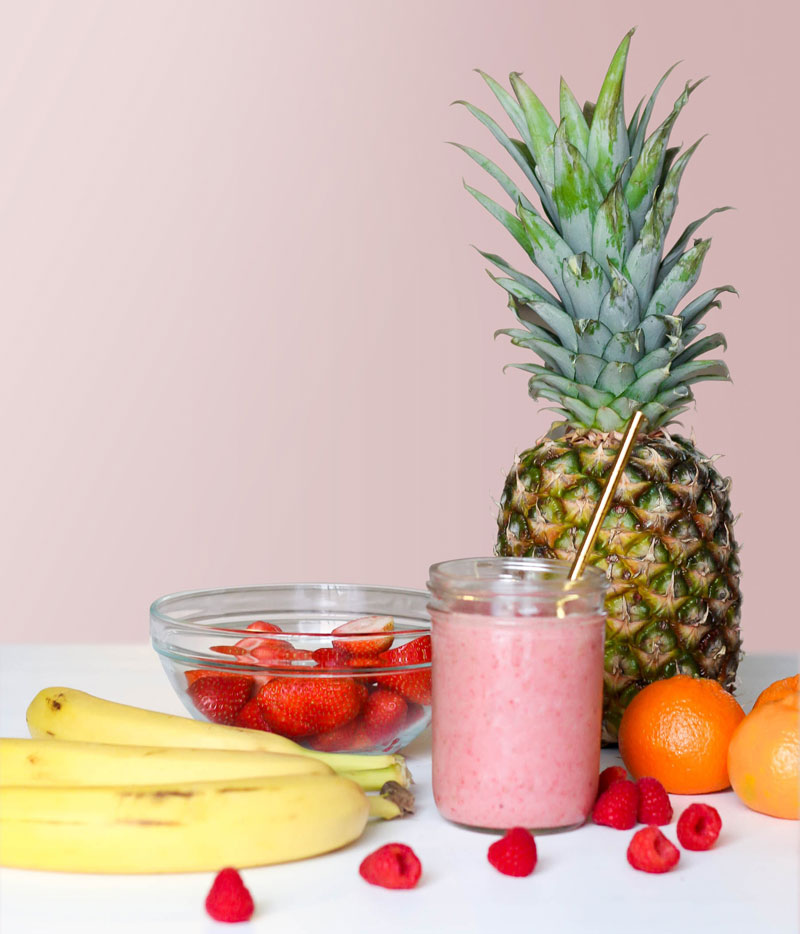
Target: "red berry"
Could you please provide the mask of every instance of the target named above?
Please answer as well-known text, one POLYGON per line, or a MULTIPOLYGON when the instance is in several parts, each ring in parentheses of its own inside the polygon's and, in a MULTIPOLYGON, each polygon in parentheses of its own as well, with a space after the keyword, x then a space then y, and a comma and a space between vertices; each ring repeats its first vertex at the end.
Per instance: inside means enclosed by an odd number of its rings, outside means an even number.
POLYGON ((278 633, 282 632, 280 627, 273 623, 259 620, 250 624, 245 628, 249 631, 270 632, 274 632, 278 633))
POLYGON ((272 679, 262 686, 257 695, 258 704, 265 719, 271 730, 286 736, 295 737, 328 731, 343 725, 358 715, 363 699, 363 686, 357 684, 353 679, 324 677, 306 678, 292 678, 278 677, 272 679))
POLYGON ((537 863, 537 851, 534 838, 527 829, 516 827, 506 832, 504 837, 490 845, 488 852, 488 860, 497 870, 506 875, 521 877, 531 875, 537 863))
POLYGON ((250 893, 244 884, 238 872, 232 868, 225 868, 218 873, 205 900, 206 911, 214 920, 224 922, 241 922, 249 920, 252 916, 254 911, 254 903, 250 893))
POLYGON ((252 698, 240 710, 233 723, 234 726, 250 729, 265 731, 269 732, 269 728, 262 715, 259 707, 256 698, 252 698))
POLYGON ((348 636, 344 639, 333 639, 333 648, 350 656, 376 656, 390 648, 393 640, 394 619, 389 616, 368 616, 348 621, 333 630, 332 635, 348 636), (375 634, 375 639, 366 637, 375 634), (387 635, 379 635, 382 633, 390 633, 387 635))
POLYGON ((616 829, 623 830, 632 828, 637 823, 637 817, 639 793, 636 784, 628 780, 617 782, 605 790, 596 801, 592 813, 594 823, 611 827, 616 829))
POLYGON ((598 797, 609 787, 616 782, 627 780, 628 774, 626 770, 620 766, 612 766, 603 770, 599 775, 597 797, 598 797))
POLYGON ((209 720, 216 723, 232 724, 250 696, 254 682, 252 677, 227 673, 217 673, 199 677, 190 684, 187 691, 196 709, 209 720))
MULTIPOLYGON (((431 704, 431 671, 430 666, 402 673, 380 676, 377 680, 380 685, 394 690, 403 695, 406 699, 415 703, 426 705, 431 704)), ((423 636, 403 645, 397 646, 379 655, 382 666, 410 666, 428 664, 432 659, 431 636, 423 636)))
POLYGON ((320 667, 331 668, 378 668, 383 667, 383 662, 376 656, 351 656, 335 648, 323 647, 315 650, 311 653, 314 659, 320 667))
POLYGON ((214 651, 223 654, 233 655, 237 656, 246 654, 246 649, 235 645, 220 645, 210 646, 210 651, 214 651))
POLYGON ((376 743, 388 742, 394 738, 404 725, 407 711, 407 704, 403 697, 393 691, 383 688, 377 688, 368 695, 362 709, 361 716, 366 734, 376 743))
POLYGON ((360 875, 371 884, 393 889, 409 889, 415 887, 421 875, 421 863, 412 849, 406 845, 398 843, 390 843, 379 848, 364 859, 359 868, 360 875))
POLYGON ((676 830, 679 843, 686 849, 697 851, 709 849, 716 841, 719 835, 722 824, 719 813, 714 807, 700 803, 695 803, 688 806, 683 812, 678 820, 676 830))
POLYGON ((650 777, 644 777, 639 779, 637 783, 639 791, 638 822, 649 825, 665 825, 670 823, 673 815, 673 809, 668 795, 663 786, 657 779, 650 777))
POLYGON ((663 873, 669 871, 678 863, 680 856, 679 850, 671 843, 657 827, 649 826, 636 831, 627 849, 627 859, 631 866, 638 870, 651 873, 663 873))
POLYGON ((304 740, 307 745, 314 749, 331 752, 348 751, 355 749, 356 735, 360 723, 357 718, 347 723, 331 730, 313 735, 304 740))

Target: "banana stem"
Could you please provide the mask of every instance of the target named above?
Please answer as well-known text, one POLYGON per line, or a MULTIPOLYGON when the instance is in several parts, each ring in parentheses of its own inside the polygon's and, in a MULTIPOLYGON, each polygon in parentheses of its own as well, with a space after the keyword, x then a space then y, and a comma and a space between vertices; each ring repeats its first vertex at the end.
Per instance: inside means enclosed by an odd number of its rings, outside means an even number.
POLYGON ((415 805, 413 794, 406 788, 393 781, 388 781, 382 787, 379 795, 367 795, 370 808, 370 816, 375 818, 389 820, 413 814, 415 805))
POLYGON ((396 765, 404 765, 405 759, 401 754, 381 755, 350 753, 329 753, 302 747, 298 747, 297 752, 317 759, 327 764, 337 772, 347 772, 371 769, 381 769, 396 765))
POLYGON ((365 791, 375 791, 380 789, 388 782, 394 782, 404 788, 408 788, 412 781, 410 773, 404 762, 398 762, 392 765, 381 768, 366 768, 354 770, 345 770, 337 773, 357 782, 365 791))

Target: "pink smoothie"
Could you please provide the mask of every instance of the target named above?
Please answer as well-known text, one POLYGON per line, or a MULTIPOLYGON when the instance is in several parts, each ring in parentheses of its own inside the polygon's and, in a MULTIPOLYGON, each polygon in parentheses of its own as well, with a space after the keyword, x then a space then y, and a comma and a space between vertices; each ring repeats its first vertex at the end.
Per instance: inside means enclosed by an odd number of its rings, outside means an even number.
POLYGON ((605 619, 601 616, 571 616, 565 619, 545 617, 505 619, 476 615, 433 611, 433 789, 438 810, 448 819, 477 827, 499 829, 520 826, 539 830, 580 825, 590 813, 596 792, 599 768, 605 619))

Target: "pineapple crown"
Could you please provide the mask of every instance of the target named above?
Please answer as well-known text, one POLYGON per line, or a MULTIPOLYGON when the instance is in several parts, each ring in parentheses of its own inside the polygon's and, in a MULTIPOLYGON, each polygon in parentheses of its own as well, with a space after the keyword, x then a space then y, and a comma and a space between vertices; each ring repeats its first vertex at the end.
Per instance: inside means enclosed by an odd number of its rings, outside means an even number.
POLYGON ((635 409, 641 409, 653 430, 675 419, 693 400, 692 383, 730 378, 725 362, 705 357, 709 351, 726 344, 724 334, 717 333, 698 339, 705 326, 699 321, 711 308, 720 307, 719 294, 737 291, 729 285, 712 288, 676 310, 698 279, 711 239, 690 240, 700 225, 722 207, 689 224, 665 256, 665 240, 676 209, 681 177, 700 140, 684 150, 668 147, 670 133, 680 112, 701 81, 688 82, 666 119, 648 136, 648 124, 659 91, 675 65, 666 72, 647 101, 641 100, 628 124, 624 115, 623 88, 631 30, 617 47, 595 104, 586 103, 582 109, 562 77, 560 89, 560 121, 558 125, 518 72, 509 75, 513 95, 483 71, 479 71, 522 139, 511 138, 492 117, 465 101, 460 101, 490 132, 511 157, 538 197, 541 213, 501 168, 473 148, 455 144, 493 177, 514 204, 514 214, 465 182, 466 189, 509 231, 552 287, 552 292, 535 279, 515 269, 500 256, 480 251, 503 275, 488 274, 509 294, 509 304, 522 327, 500 329, 514 344, 534 351, 544 363, 509 364, 530 373, 529 395, 558 403, 554 408, 572 424, 607 431, 620 430, 635 409))

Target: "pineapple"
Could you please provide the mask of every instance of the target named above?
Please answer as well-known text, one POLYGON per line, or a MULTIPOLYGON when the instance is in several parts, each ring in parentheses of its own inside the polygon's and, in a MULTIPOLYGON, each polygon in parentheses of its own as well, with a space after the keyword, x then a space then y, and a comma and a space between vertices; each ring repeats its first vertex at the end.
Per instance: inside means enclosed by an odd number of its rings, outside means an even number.
POLYGON ((691 441, 666 430, 693 399, 692 385, 700 381, 730 379, 725 363, 706 354, 726 343, 722 333, 701 337, 703 318, 732 286, 714 287, 679 306, 697 282, 710 240, 691 238, 701 224, 721 207, 689 225, 667 251, 666 242, 683 173, 699 142, 683 150, 668 147, 671 128, 699 82, 687 83, 666 119, 648 135, 648 126, 657 95, 672 68, 627 123, 624 113, 623 86, 632 31, 622 38, 595 102, 581 108, 563 78, 560 90, 560 120, 557 124, 518 73, 510 74, 512 93, 481 72, 521 139, 512 138, 488 114, 462 101, 506 151, 537 196, 539 209, 500 167, 469 146, 458 146, 500 184, 513 205, 511 211, 467 184, 467 190, 505 226, 544 278, 517 270, 497 254, 481 253, 501 274, 489 274, 504 289, 520 327, 499 330, 517 346, 532 350, 542 361, 511 364, 529 373, 529 395, 552 402, 563 419, 530 449, 517 456, 501 493, 496 554, 574 558, 632 412, 640 408, 649 422, 635 449, 598 538, 592 560, 608 577, 603 740, 613 744, 622 712, 634 694, 649 682, 683 672, 715 679, 731 690, 740 656, 740 603, 738 548, 734 535, 728 483, 691 441))

